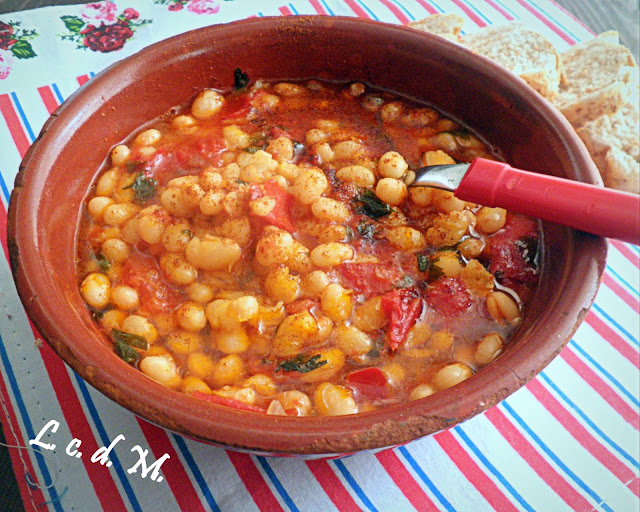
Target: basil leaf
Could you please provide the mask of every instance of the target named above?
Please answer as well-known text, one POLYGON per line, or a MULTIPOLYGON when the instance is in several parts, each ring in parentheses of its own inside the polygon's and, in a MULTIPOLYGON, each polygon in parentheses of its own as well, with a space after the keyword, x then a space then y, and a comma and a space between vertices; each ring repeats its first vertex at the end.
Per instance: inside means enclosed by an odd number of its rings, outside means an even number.
POLYGON ((145 350, 149 347, 148 346, 146 339, 142 336, 118 330, 119 329, 112 329, 111 332, 114 339, 117 343, 123 343, 133 347, 139 348, 145 350))
POLYGON ((326 364, 328 360, 319 360, 321 356, 320 354, 316 354, 305 360, 305 354, 300 354, 292 359, 280 362, 276 367, 275 371, 281 370, 286 372, 295 371, 302 373, 306 373, 314 370, 326 364))
POLYGON ((157 182, 155 179, 148 177, 141 173, 136 176, 136 177, 133 183, 125 188, 132 188, 135 192, 135 198, 137 202, 144 202, 152 198, 156 194, 157 182))
POLYGON ((357 230, 359 234, 362 238, 369 239, 373 239, 374 235, 376 231, 376 227, 374 224, 366 222, 367 221, 363 220, 357 225, 357 230))
POLYGON ((407 275, 405 275, 397 282, 393 285, 397 288, 408 288, 414 285, 415 283, 414 279, 411 277, 407 275))
POLYGON ((105 273, 109 271, 111 267, 111 263, 110 262, 103 254, 98 254, 93 256, 96 260, 99 268, 100 268, 101 272, 105 273))
POLYGON ((365 189, 356 200, 361 203, 360 209, 362 213, 374 219, 377 219, 389 215, 392 211, 390 205, 380 200, 372 190, 365 189))
POLYGON ((419 254, 416 254, 418 270, 421 272, 425 272, 429 269, 430 263, 429 257, 427 254, 421 253, 417 253, 419 254))
POLYGON ((243 73, 240 68, 236 68, 234 72, 234 89, 238 90, 242 89, 248 85, 250 81, 249 77, 247 73, 243 73))
POLYGON ((141 359, 141 356, 136 350, 126 343, 117 341, 115 343, 115 350, 119 357, 127 363, 135 363, 141 359))

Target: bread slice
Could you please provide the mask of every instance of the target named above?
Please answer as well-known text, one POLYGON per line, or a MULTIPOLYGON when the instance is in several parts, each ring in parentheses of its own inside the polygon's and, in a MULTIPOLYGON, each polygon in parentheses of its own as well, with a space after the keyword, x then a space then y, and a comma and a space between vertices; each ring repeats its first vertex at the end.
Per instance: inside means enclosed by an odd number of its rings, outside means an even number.
POLYGON ((407 25, 412 28, 434 34, 457 43, 460 43, 460 34, 465 20, 461 16, 454 14, 433 14, 421 20, 411 22, 407 25))
POLYGON ((559 54, 553 45, 541 34, 529 29, 520 23, 510 23, 506 25, 486 27, 464 37, 462 43, 474 52, 489 58, 518 75, 540 94, 549 100, 558 96, 560 84, 564 82, 564 75, 559 54))
POLYGON ((605 115, 580 127, 576 131, 585 144, 601 174, 606 186, 640 194, 640 118, 638 102, 639 100, 638 89, 634 89, 636 94, 613 115, 605 115))
POLYGON ((621 106, 627 103, 637 85, 637 66, 631 52, 626 48, 616 43, 618 35, 614 32, 607 32, 589 41, 575 45, 561 55, 568 83, 561 90, 554 103, 576 129, 588 122, 609 114, 615 114, 621 106))

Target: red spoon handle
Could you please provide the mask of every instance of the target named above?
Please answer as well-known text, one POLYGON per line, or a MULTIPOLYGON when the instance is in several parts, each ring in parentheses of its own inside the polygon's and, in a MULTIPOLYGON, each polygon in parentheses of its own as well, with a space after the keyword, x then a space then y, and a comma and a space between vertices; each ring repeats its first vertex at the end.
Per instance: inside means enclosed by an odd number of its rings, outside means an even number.
POLYGON ((455 195, 463 200, 491 206, 496 206, 567 226, 601 236, 618 239, 640 246, 640 196, 634 194, 551 176, 515 169, 504 163, 479 158, 475 158, 456 190, 455 195))

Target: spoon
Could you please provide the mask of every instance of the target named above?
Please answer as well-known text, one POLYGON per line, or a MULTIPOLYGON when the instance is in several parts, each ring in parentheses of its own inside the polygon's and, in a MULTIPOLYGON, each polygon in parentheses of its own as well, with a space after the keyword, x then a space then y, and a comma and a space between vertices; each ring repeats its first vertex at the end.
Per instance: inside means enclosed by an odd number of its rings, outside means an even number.
POLYGON ((619 239, 640 246, 640 195, 556 177, 516 169, 504 163, 476 157, 471 163, 427 166, 415 170, 416 178, 409 187, 425 186, 452 191, 459 199, 492 207, 501 207, 511 211, 524 214, 604 237, 619 239))

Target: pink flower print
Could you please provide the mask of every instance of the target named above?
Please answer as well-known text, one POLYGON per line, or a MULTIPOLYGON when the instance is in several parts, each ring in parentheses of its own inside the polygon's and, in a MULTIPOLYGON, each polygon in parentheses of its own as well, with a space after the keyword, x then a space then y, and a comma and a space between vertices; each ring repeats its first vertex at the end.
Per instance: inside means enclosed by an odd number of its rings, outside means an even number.
POLYGON ((9 51, 0 50, 0 80, 6 79, 9 75, 12 69, 13 65, 13 58, 9 51))
POLYGON ((107 23, 112 23, 116 21, 116 15, 117 7, 115 3, 109 0, 102 2, 85 4, 83 11, 81 13, 81 17, 88 22, 98 22, 103 21, 107 23))
POLYGON ((139 12, 132 8, 127 8, 122 13, 125 18, 129 20, 134 20, 139 18, 139 12))
POLYGON ((183 9, 183 4, 178 2, 179 3, 173 3, 169 5, 168 9, 171 11, 178 11, 183 9))
POLYGON ((195 14, 201 15, 202 14, 214 14, 218 12, 220 8, 218 4, 212 0, 192 0, 187 6, 187 10, 195 14))

